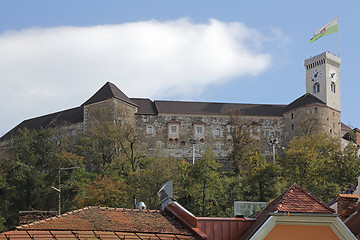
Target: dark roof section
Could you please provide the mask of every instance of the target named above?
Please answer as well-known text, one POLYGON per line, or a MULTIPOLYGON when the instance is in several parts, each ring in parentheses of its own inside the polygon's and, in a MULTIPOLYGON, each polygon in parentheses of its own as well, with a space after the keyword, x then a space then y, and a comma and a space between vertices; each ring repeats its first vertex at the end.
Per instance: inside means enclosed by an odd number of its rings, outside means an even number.
POLYGON ((81 209, 76 210, 54 217, 28 224, 16 227, 17 230, 45 230, 68 231, 111 231, 116 232, 151 233, 174 234, 189 236, 191 236, 193 233, 171 215, 167 213, 156 210, 147 210, 131 209, 102 207, 86 207, 81 209))
POLYGON ((292 102, 284 109, 283 113, 285 113, 300 107, 302 107, 313 104, 317 104, 326 105, 324 102, 313 95, 309 93, 307 93, 302 96, 298 98, 292 102))
POLYGON ((285 213, 302 213, 325 214, 333 214, 335 211, 303 189, 295 184, 287 190, 280 195, 274 200, 270 203, 260 212, 255 216, 256 220, 254 224, 242 235, 241 240, 246 240, 251 238, 256 232, 265 222, 268 218, 270 213, 276 212, 285 213))
POLYGON ((42 116, 26 120, 25 120, 19 124, 3 136, 0 139, 2 141, 10 138, 16 134, 19 129, 23 129, 27 128, 29 130, 38 129, 42 128, 47 129, 47 128, 66 124, 70 123, 73 124, 83 122, 83 106, 74 108, 42 116))
POLYGON ((342 122, 341 123, 341 130, 344 131, 351 131, 352 129, 348 126, 342 122))
POLYGON ((156 107, 159 113, 167 114, 198 114, 221 115, 228 115, 232 111, 238 111, 241 115, 250 116, 282 116, 282 114, 287 105, 278 105, 256 104, 225 103, 205 102, 197 102, 175 101, 154 101, 156 107))
POLYGON ((113 98, 116 98, 130 104, 135 106, 138 107, 134 102, 130 99, 117 87, 113 84, 109 82, 107 82, 104 86, 99 89, 93 96, 84 103, 83 102, 82 106, 87 105, 98 102, 106 100, 113 98))
POLYGON ((139 98, 131 98, 131 99, 135 104, 139 106, 138 111, 136 114, 141 115, 157 115, 158 113, 155 105, 153 101, 149 99, 139 98))

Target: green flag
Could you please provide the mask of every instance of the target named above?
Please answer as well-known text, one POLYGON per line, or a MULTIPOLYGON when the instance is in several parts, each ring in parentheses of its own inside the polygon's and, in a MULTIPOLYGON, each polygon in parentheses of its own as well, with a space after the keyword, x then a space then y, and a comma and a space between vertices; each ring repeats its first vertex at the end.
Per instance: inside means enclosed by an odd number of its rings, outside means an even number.
POLYGON ((311 43, 315 41, 321 37, 324 36, 332 34, 338 32, 338 16, 331 21, 317 30, 315 31, 313 36, 310 40, 310 44, 311 43))

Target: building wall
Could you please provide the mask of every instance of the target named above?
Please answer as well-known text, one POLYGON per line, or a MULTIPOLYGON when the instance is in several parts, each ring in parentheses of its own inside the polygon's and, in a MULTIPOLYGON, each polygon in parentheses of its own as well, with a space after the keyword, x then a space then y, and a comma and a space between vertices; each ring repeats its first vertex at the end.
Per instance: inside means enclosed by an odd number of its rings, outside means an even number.
POLYGON ((315 104, 295 109, 284 114, 284 140, 283 142, 285 146, 293 137, 298 136, 309 135, 319 133, 325 133, 335 137, 340 136, 341 132, 341 122, 340 117, 341 115, 339 111, 330 108, 319 104, 315 104))
POLYGON ((285 240, 289 239, 296 240, 305 240, 303 239, 312 240, 324 239, 331 240, 338 240, 339 238, 333 231, 329 226, 310 226, 302 225, 304 226, 298 225, 276 225, 264 239, 265 240, 285 240))
MULTIPOLYGON (((192 159, 193 150, 192 149, 193 146, 189 140, 196 139, 195 150, 195 159, 200 158, 207 150, 211 150, 216 156, 218 160, 226 160, 231 152, 232 148, 232 136, 230 132, 230 115, 215 116, 207 115, 208 116, 184 115, 172 115, 136 115, 136 125, 140 134, 142 134, 145 143, 150 151, 160 149, 166 155, 179 159, 183 158, 189 161, 192 159), (178 126, 178 130, 177 134, 171 133, 171 126, 178 126), (199 134, 197 128, 203 128, 199 134)), ((259 141, 265 155, 272 155, 270 139, 278 139, 278 146, 282 145, 283 133, 283 117, 251 117, 245 116, 240 118, 247 124, 256 123, 254 127, 249 128, 254 139, 259 141)))

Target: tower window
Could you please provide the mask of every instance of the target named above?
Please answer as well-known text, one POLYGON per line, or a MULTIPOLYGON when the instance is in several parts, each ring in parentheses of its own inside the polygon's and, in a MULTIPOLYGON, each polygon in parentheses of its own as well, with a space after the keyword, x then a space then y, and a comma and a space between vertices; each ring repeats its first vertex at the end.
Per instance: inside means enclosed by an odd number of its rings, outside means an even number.
POLYGON ((335 93, 336 91, 336 86, 334 82, 331 82, 331 92, 335 93))
POLYGON ((320 84, 319 83, 315 83, 313 86, 313 93, 315 94, 320 92, 320 84))

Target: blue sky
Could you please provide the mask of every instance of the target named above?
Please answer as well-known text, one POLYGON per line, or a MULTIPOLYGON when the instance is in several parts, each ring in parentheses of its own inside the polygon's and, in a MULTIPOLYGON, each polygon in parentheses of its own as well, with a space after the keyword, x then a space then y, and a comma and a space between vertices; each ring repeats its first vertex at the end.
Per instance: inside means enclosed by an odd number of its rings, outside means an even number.
POLYGON ((23 120, 81 105, 107 81, 113 82, 130 97, 146 97, 158 99, 275 104, 288 104, 305 93, 305 76, 304 59, 326 51, 338 54, 338 34, 326 36, 311 44, 309 42, 313 32, 339 15, 341 72, 342 122, 354 127, 360 127, 360 117, 358 91, 360 84, 357 76, 359 49, 358 13, 360 1, 260 1, 136 1, 83 1, 14 0, 0 2, 0 68, 1 104, 0 135, 4 134, 23 120))

